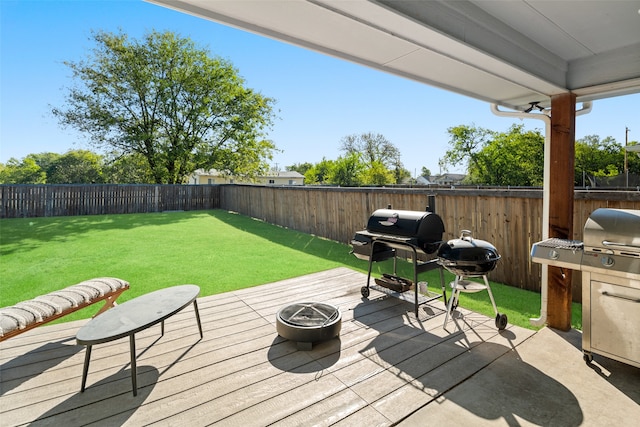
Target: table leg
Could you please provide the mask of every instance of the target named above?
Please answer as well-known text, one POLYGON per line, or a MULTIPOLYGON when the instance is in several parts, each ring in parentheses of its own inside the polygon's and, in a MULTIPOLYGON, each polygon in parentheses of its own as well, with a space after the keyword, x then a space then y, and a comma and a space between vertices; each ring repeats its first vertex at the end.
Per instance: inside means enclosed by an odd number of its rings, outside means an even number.
POLYGON ((131 370, 131 374, 133 393, 134 396, 137 396, 137 370, 136 361, 135 338, 135 334, 131 334, 130 336, 131 370))
POLYGON ((161 323, 161 336, 165 335, 164 334, 164 319, 161 323))
POLYGON ((201 339, 203 338, 203 334, 199 312, 196 300, 194 299, 193 303, 194 305, 194 309, 196 317, 200 335, 201 339))
POLYGON ((83 371, 81 388, 81 392, 84 392, 85 388, 89 365, 92 346, 88 345, 86 348, 84 366, 83 371))

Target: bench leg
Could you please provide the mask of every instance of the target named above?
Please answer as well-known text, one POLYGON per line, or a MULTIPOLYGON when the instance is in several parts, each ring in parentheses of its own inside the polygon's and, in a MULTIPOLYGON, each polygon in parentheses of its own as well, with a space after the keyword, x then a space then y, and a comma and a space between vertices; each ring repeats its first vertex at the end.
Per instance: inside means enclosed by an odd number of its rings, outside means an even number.
POLYGON ((95 317, 99 315, 116 305, 117 305, 116 301, 117 299, 127 288, 123 289, 120 289, 122 290, 116 292, 105 299, 105 303, 100 309, 93 317, 95 317))
POLYGON ((133 395, 137 397, 137 370, 136 359, 135 338, 135 334, 130 334, 130 341, 131 373, 132 385, 133 395))
POLYGON ((201 339, 203 338, 203 334, 199 312, 196 300, 194 298, 194 302, 193 300, 195 314, 198 326, 201 339))
POLYGON ((81 387, 81 392, 84 392, 85 388, 89 365, 92 347, 93 346, 89 345, 86 348, 84 365, 83 370, 82 380, 81 387))

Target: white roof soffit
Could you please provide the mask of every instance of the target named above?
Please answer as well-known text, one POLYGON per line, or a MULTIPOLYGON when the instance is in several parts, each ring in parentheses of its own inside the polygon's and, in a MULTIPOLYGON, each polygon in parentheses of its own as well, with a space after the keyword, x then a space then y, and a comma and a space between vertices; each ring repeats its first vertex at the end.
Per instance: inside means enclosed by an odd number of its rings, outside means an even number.
POLYGON ((640 0, 599 1, 567 0, 512 0, 508 1, 468 0, 449 1, 343 0, 147 0, 190 14, 357 63, 437 87, 514 109, 524 109, 533 101, 548 105, 550 96, 570 91, 576 93, 578 102, 640 92, 640 0))

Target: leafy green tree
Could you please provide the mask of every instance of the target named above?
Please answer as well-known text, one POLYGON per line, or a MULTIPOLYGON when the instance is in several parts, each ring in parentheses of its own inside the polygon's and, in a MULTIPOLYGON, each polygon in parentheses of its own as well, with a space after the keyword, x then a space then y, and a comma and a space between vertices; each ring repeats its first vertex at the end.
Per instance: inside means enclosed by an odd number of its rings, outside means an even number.
POLYGON ((42 153, 30 154, 26 157, 33 159, 40 168, 44 171, 48 171, 53 163, 59 159, 62 155, 58 153, 50 152, 44 152, 42 153))
POLYGON ((89 183, 103 183, 102 168, 103 161, 102 156, 87 150, 71 150, 58 158, 49 165, 46 175, 47 183, 54 184, 89 183))
MULTIPOLYGON (((627 162, 629 173, 640 174, 640 155, 634 152, 627 152, 627 162)), ((629 141, 629 146, 636 145, 640 143, 637 141, 629 141)))
MULTIPOLYGON (((411 175, 409 171, 405 169, 400 159, 401 158, 399 149, 382 135, 369 132, 358 135, 355 134, 344 137, 341 141, 340 149, 348 155, 358 154, 361 160, 366 166, 372 170, 369 176, 377 176, 380 180, 380 165, 391 172, 392 180, 380 184, 400 183, 411 175)), ((376 182, 368 182, 366 181, 362 184, 376 184, 376 182)))
POLYGON ((343 157, 340 157, 336 160, 327 177, 327 180, 330 184, 348 187, 360 186, 363 182, 363 174, 366 170, 366 166, 362 161, 359 153, 351 153, 343 157))
POLYGON ((65 108, 53 108, 53 112, 64 126, 70 126, 87 134, 94 145, 124 154, 139 154, 145 158, 156 183, 182 183, 193 170, 200 168, 216 169, 238 176, 253 176, 267 170, 275 145, 264 137, 274 118, 272 106, 274 100, 244 86, 244 81, 230 62, 220 58, 212 58, 206 50, 198 47, 189 38, 182 38, 170 32, 161 33, 152 31, 141 40, 131 40, 123 33, 94 32, 91 37, 96 46, 85 59, 77 62, 67 61, 77 85, 68 89, 65 108))
POLYGON ((316 184, 327 184, 331 170, 334 168, 334 161, 323 158, 320 162, 314 165, 305 172, 305 183, 309 185, 316 184))
POLYGON ((396 182, 396 178, 393 172, 389 170, 380 162, 375 162, 367 168, 362 173, 362 184, 382 185, 391 184, 396 182))
POLYGON ((305 163, 297 163, 286 167, 287 172, 288 171, 295 171, 303 175, 305 175, 307 171, 313 168, 313 164, 308 162, 303 162, 305 163))
POLYGON ((145 158, 139 153, 119 156, 113 155, 107 157, 103 170, 104 182, 124 184, 137 184, 154 183, 154 177, 145 158))
POLYGON ((595 185, 594 177, 615 176, 624 172, 624 147, 611 137, 607 137, 603 139, 596 135, 589 135, 576 141, 575 150, 575 178, 574 180, 576 185, 595 185))
POLYGON ((382 135, 370 132, 359 135, 353 134, 342 138, 340 149, 348 155, 357 153, 361 156, 361 160, 367 164, 372 164, 377 161, 381 163, 386 167, 390 169, 397 161, 400 157, 400 153, 396 146, 389 141, 382 135))
POLYGON ((506 132, 499 133, 485 129, 467 126, 458 126, 448 130, 451 136, 450 144, 452 148, 445 153, 443 164, 454 164, 465 163, 467 167, 467 183, 506 186, 541 186, 543 179, 544 157, 544 136, 538 131, 524 131, 523 125, 514 125, 506 132))
POLYGON ((506 133, 495 133, 493 138, 480 152, 476 162, 469 170, 472 183, 505 186, 511 185, 516 186, 539 186, 543 185, 544 165, 544 136, 538 131, 523 131, 523 125, 513 125, 506 133))
POLYGON ((451 148, 445 152, 444 157, 440 159, 439 165, 443 170, 447 170, 447 165, 455 165, 463 164, 467 170, 473 167, 477 167, 479 153, 494 136, 494 132, 474 125, 469 126, 464 125, 448 128, 447 131, 450 136, 449 144, 451 148))
POLYGON ((45 171, 39 166, 34 158, 30 156, 28 156, 21 160, 10 158, 6 164, 0 164, 0 183, 5 184, 41 184, 46 183, 47 176, 45 171))
POLYGON ((421 176, 428 177, 430 177, 431 176, 431 172, 429 168, 423 166, 421 169, 421 176))

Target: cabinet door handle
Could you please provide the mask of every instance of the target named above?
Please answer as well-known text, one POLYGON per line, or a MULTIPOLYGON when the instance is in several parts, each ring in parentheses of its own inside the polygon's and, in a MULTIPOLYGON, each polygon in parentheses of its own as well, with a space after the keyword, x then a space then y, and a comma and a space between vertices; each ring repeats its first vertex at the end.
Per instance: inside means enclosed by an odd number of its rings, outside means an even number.
POLYGON ((640 303, 640 298, 635 298, 619 295, 613 294, 606 291, 602 291, 601 294, 604 296, 609 296, 615 298, 626 300, 636 303, 640 303))

